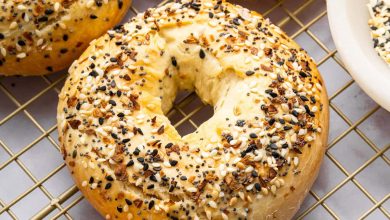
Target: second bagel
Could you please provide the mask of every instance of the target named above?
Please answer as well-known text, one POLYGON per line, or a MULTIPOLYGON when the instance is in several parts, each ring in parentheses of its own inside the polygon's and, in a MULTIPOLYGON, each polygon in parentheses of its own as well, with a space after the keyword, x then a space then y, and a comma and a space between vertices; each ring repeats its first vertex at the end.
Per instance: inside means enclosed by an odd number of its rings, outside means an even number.
POLYGON ((55 72, 69 67, 72 62, 88 47, 90 41, 100 36, 119 22, 126 13, 131 3, 131 0, 50 0, 46 1, 26 0, 17 1, 11 0, 2 0, 0 3, 0 75, 40 75, 55 72))

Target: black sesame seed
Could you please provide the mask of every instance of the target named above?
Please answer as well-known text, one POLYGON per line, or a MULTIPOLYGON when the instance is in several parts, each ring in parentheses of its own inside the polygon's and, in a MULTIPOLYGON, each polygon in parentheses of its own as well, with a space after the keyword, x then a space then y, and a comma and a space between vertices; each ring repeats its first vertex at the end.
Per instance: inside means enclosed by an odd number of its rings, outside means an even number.
POLYGON ((237 17, 233 19, 233 23, 238 26, 240 25, 239 17, 238 19, 237 17))
POLYGON ((300 96, 300 99, 303 101, 309 101, 309 99, 305 96, 300 96))
POLYGON ((311 97, 310 98, 311 101, 314 105, 316 102, 316 100, 314 96, 313 96, 311 97))
POLYGON ((255 183, 255 185, 254 186, 257 191, 261 191, 261 187, 260 183, 255 183))
POLYGON ((150 178, 150 180, 154 182, 158 182, 156 177, 154 176, 156 175, 151 175, 150 178))
POLYGON ((128 167, 130 167, 134 165, 134 161, 132 160, 131 160, 125 165, 128 167))
POLYGON ((300 71, 299 74, 301 77, 306 78, 307 76, 307 74, 302 71, 300 71))
POLYGON ((100 125, 102 125, 104 122, 104 118, 100 117, 98 120, 100 125))
POLYGON ((63 35, 63 40, 66 41, 68 40, 68 35, 66 34, 63 35))
POLYGON ((147 186, 147 189, 153 189, 154 188, 154 184, 151 184, 147 186))
POLYGON ((106 180, 111 181, 115 180, 111 177, 113 176, 108 175, 107 177, 106 175, 106 180))
POLYGON ((268 145, 268 147, 274 150, 278 149, 277 148, 277 145, 274 143, 272 143, 268 145))
POLYGON ((173 143, 170 143, 166 144, 165 148, 171 148, 173 145, 173 143))
POLYGON ((293 110, 292 113, 295 117, 298 117, 299 113, 295 110, 293 110))
POLYGON ((122 143, 124 143, 125 144, 129 142, 131 140, 128 138, 124 139, 123 138, 122 143))
POLYGON ((100 86, 96 89, 99 91, 106 91, 106 86, 100 86))
POLYGON ((118 206, 117 209, 117 210, 120 214, 121 212, 122 214, 123 208, 118 206))
POLYGON ((274 151, 271 153, 274 158, 279 158, 280 156, 280 154, 278 152, 274 151))
POLYGON ((122 9, 123 5, 123 1, 122 0, 118 0, 118 8, 121 9, 122 9))
POLYGON ((89 180, 89 184, 95 183, 94 182, 94 178, 91 176, 89 180))
POLYGON ((282 148, 285 148, 283 149, 288 148, 288 144, 286 143, 285 142, 282 146, 282 148))
POLYGON ((99 75, 98 74, 95 70, 92 70, 89 74, 89 76, 95 77, 99 75))
POLYGON ((213 18, 214 16, 215 15, 211 12, 209 12, 208 16, 209 14, 209 18, 213 18))
POLYGON ((187 179, 187 177, 186 176, 182 176, 179 178, 183 181, 186 181, 187 179))
POLYGON ((98 17, 96 15, 92 14, 90 16, 91 19, 97 19, 98 17))
POLYGON ((200 49, 199 55, 201 59, 204 59, 206 55, 204 51, 202 50, 204 49, 200 49))
POLYGON ((149 165, 146 163, 144 163, 143 166, 143 170, 145 171, 149 169, 149 165))
POLYGON ((50 9, 46 9, 45 12, 46 15, 50 15, 54 13, 54 10, 50 9))
POLYGON ((111 137, 115 139, 119 139, 118 138, 117 134, 113 133, 111 133, 111 137))
POLYGON ((171 60, 173 66, 177 67, 177 62, 175 57, 172 57, 171 60))
POLYGON ((117 62, 117 58, 113 57, 111 57, 110 60, 112 62, 117 62))
POLYGON ((66 48, 62 48, 61 50, 60 48, 60 53, 64 54, 68 52, 68 49, 66 48))
POLYGON ((172 166, 176 166, 178 162, 177 160, 169 160, 170 165, 172 166))
POLYGON ((287 125, 286 127, 285 125, 283 129, 286 131, 293 129, 292 128, 292 127, 287 125))
POLYGON ((226 140, 229 142, 233 140, 234 138, 229 134, 230 135, 226 135, 226 140))
POLYGON ((153 208, 155 203, 154 200, 152 200, 150 201, 148 206, 149 210, 153 208))
POLYGON ((241 127, 243 127, 245 125, 245 121, 243 120, 237 120, 236 125, 236 126, 241 127))
POLYGON ((258 136, 254 133, 250 133, 249 137, 250 135, 250 138, 257 138, 258 136))
POLYGON ((252 171, 252 175, 251 173, 252 177, 257 178, 259 176, 257 172, 256 171, 252 171))
POLYGON ((141 151, 137 148, 136 147, 133 153, 134 155, 138 156, 140 152, 141 151))
POLYGON ((268 121, 269 125, 271 125, 272 126, 275 122, 276 120, 273 118, 272 118, 268 121))
POLYGON ((53 71, 53 67, 49 66, 47 66, 46 69, 47 70, 51 72, 53 71))
POLYGON ((273 98, 275 98, 279 95, 277 93, 271 92, 268 94, 273 98))
POLYGON ((121 118, 123 118, 125 116, 124 113, 118 113, 117 116, 121 118))
POLYGON ((140 157, 136 159, 141 163, 145 162, 144 161, 144 158, 143 157, 140 157))
POLYGON ((107 183, 105 186, 105 188, 106 190, 111 188, 112 184, 111 183, 107 183))
POLYGON ((43 16, 39 18, 38 17, 38 22, 47 22, 48 21, 48 17, 47 16, 43 16))
POLYGON ((130 206, 131 204, 132 206, 132 201, 128 199, 125 199, 126 204, 130 206))
POLYGON ((113 105, 111 106, 116 106, 116 102, 113 100, 109 100, 109 104, 113 105))
POLYGON ((75 149, 72 153, 72 158, 76 158, 77 154, 77 151, 75 149))
POLYGON ((248 72, 247 70, 245 74, 248 76, 250 76, 254 74, 256 72, 252 71, 249 70, 248 72))
POLYGON ((0 33, 0 40, 3 40, 5 38, 4 34, 0 33))
POLYGON ((76 106, 76 109, 79 110, 80 110, 81 106, 81 103, 79 101, 76 106))
POLYGON ((26 42, 22 40, 18 40, 17 44, 18 42, 18 45, 23 46, 27 45, 24 43, 26 42))

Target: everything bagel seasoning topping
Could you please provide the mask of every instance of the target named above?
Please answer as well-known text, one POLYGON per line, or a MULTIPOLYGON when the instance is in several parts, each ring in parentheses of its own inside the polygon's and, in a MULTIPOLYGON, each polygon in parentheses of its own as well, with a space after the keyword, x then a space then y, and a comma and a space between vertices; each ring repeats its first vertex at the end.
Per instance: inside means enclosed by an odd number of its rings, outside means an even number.
POLYGON ((370 0, 368 7, 371 17, 368 23, 370 27, 371 31, 371 35, 374 44, 374 48, 378 54, 386 63, 390 65, 390 1, 386 0, 370 0))
MULTIPOLYGON (((170 219, 229 218, 246 218, 254 211, 249 207, 253 201, 267 197, 281 197, 289 193, 293 185, 286 186, 285 178, 293 178, 301 173, 300 154, 309 150, 321 131, 319 116, 322 110, 321 100, 322 82, 317 74, 313 74, 314 65, 303 49, 298 48, 281 30, 262 17, 238 6, 234 7, 222 1, 202 0, 171 3, 156 9, 150 9, 134 18, 127 24, 117 27, 101 39, 93 43, 89 52, 72 65, 67 85, 59 96, 63 103, 58 116, 67 121, 59 125, 63 152, 68 165, 83 161, 87 164, 97 163, 99 175, 92 178, 97 185, 91 190, 97 190, 107 202, 117 202, 116 215, 110 215, 111 219, 119 218, 120 214, 130 212, 132 216, 150 212, 163 213, 170 219), (177 89, 195 89, 204 101, 215 106, 215 115, 194 133, 181 138, 162 113, 168 111, 177 89), (224 74, 231 74, 234 84, 214 79, 223 78, 224 74), (219 102, 221 90, 226 98, 224 102, 219 102), (81 137, 90 140, 84 144, 80 142, 81 137), (74 158, 70 149, 77 149, 74 158), (127 188, 118 193, 119 186, 127 188)), ((91 176, 85 171, 85 179, 81 186, 90 187, 91 176)))
MULTIPOLYGON (((98 18, 93 13, 99 10, 103 5, 115 0, 89 0, 85 1, 63 0, 55 1, 51 0, 45 1, 19 0, 2 0, 0 3, 0 66, 5 65, 7 60, 14 56, 17 62, 29 56, 42 56, 47 60, 50 56, 61 57, 68 52, 73 52, 83 44, 74 38, 75 32, 73 25, 69 28, 67 24, 78 23, 83 22, 85 18, 84 14, 91 13, 90 17, 98 18), (67 42, 67 48, 61 48, 57 49, 52 47, 52 43, 67 42), (82 12, 73 13, 77 10, 85 10, 82 12), (55 54, 51 51, 55 50, 55 54)), ((49 72, 53 71, 52 66, 45 67, 49 72)), ((107 22, 107 18, 105 17, 101 20, 107 22)))

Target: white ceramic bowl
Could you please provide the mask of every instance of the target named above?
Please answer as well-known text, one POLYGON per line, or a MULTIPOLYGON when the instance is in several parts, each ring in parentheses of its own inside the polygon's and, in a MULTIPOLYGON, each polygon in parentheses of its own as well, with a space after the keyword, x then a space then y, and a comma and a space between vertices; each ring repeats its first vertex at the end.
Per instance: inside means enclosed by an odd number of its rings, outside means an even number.
POLYGON ((390 66, 378 56, 373 48, 373 44, 370 35, 370 30, 367 23, 369 18, 369 14, 367 6, 368 0, 327 0, 328 17, 333 38, 338 51, 344 63, 354 79, 365 92, 380 105, 390 112, 390 66))

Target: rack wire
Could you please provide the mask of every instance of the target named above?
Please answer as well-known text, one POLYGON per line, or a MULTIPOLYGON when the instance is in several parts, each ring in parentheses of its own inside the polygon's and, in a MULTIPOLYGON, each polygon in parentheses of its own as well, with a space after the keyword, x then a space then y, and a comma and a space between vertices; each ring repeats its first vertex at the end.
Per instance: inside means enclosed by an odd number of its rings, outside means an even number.
MULTIPOLYGON (((329 79, 325 76, 326 83, 330 86, 331 130, 325 162, 318 180, 295 217, 297 219, 311 219, 319 215, 323 219, 344 219, 357 218, 390 219, 389 208, 390 189, 389 185, 390 167, 389 152, 390 140, 385 137, 387 133, 364 124, 380 124, 390 124, 390 114, 381 108, 371 100, 365 96, 349 76, 347 70, 338 56, 332 41, 324 38, 330 38, 327 19, 327 13, 324 0, 235 0, 234 3, 238 3, 260 12, 282 28, 305 48, 314 55, 320 70, 327 72, 328 66, 332 65, 345 75, 336 75, 329 79), (339 156, 341 149, 349 148, 351 136, 353 146, 369 148, 364 151, 369 152, 359 164, 352 166, 344 162, 344 158, 339 156), (342 204, 348 201, 346 197, 340 196, 346 194, 340 192, 352 187, 357 190, 352 194, 363 194, 364 207, 356 213, 344 212, 342 204), (344 95, 348 98, 351 94, 350 90, 359 92, 352 99, 361 99, 369 104, 353 110, 346 108, 344 95), (373 179, 371 183, 359 177, 364 172, 384 174, 381 179, 373 179), (332 185, 333 176, 323 176, 324 174, 337 173, 340 180, 332 185), (326 172, 332 166, 336 171, 326 172), (313 42, 307 49, 306 42, 313 42), (373 168, 373 163, 381 165, 373 168)), ((62 161, 54 168, 49 170, 43 175, 38 175, 31 170, 36 169, 35 164, 26 165, 23 157, 33 151, 43 142, 47 143, 54 149, 59 156, 59 147, 56 136, 55 113, 48 116, 51 120, 43 122, 30 108, 34 105, 38 105, 38 109, 47 107, 40 105, 40 99, 50 93, 58 94, 62 84, 66 78, 66 74, 54 74, 56 75, 35 77, 44 84, 38 89, 27 90, 21 95, 29 97, 26 101, 14 92, 22 87, 29 86, 29 79, 21 83, 19 78, 9 77, 0 77, 0 219, 73 219, 90 218, 84 213, 91 213, 96 216, 77 188, 71 184, 62 191, 54 190, 49 182, 58 175, 65 176, 59 184, 66 182, 70 177, 62 161), (21 116, 28 119, 38 134, 26 144, 16 141, 16 147, 7 143, 7 137, 2 137, 1 132, 13 129, 10 122, 21 116), (7 178, 1 178, 2 173, 12 166, 20 169, 30 185, 14 195, 3 199, 14 183, 7 178), (41 201, 28 217, 23 212, 23 204, 30 204, 41 201), (30 197, 37 192, 41 195, 40 199, 30 197), (12 81, 19 81, 15 85, 12 81), (73 210, 78 207, 79 212, 73 210), (10 110, 6 105, 12 106, 10 110)), ((193 131, 212 114, 212 109, 202 104, 194 93, 183 93, 177 99, 174 106, 168 115, 175 127, 183 134, 193 131)), ((161 1, 155 0, 134 0, 130 14, 135 14, 145 9, 143 5, 154 6, 165 4, 168 0, 161 1)), ((46 155, 40 154, 32 154, 40 160, 46 160, 46 155)), ((48 105, 57 103, 55 98, 44 103, 48 105)), ((17 177, 16 181, 23 181, 21 177, 17 177)))

